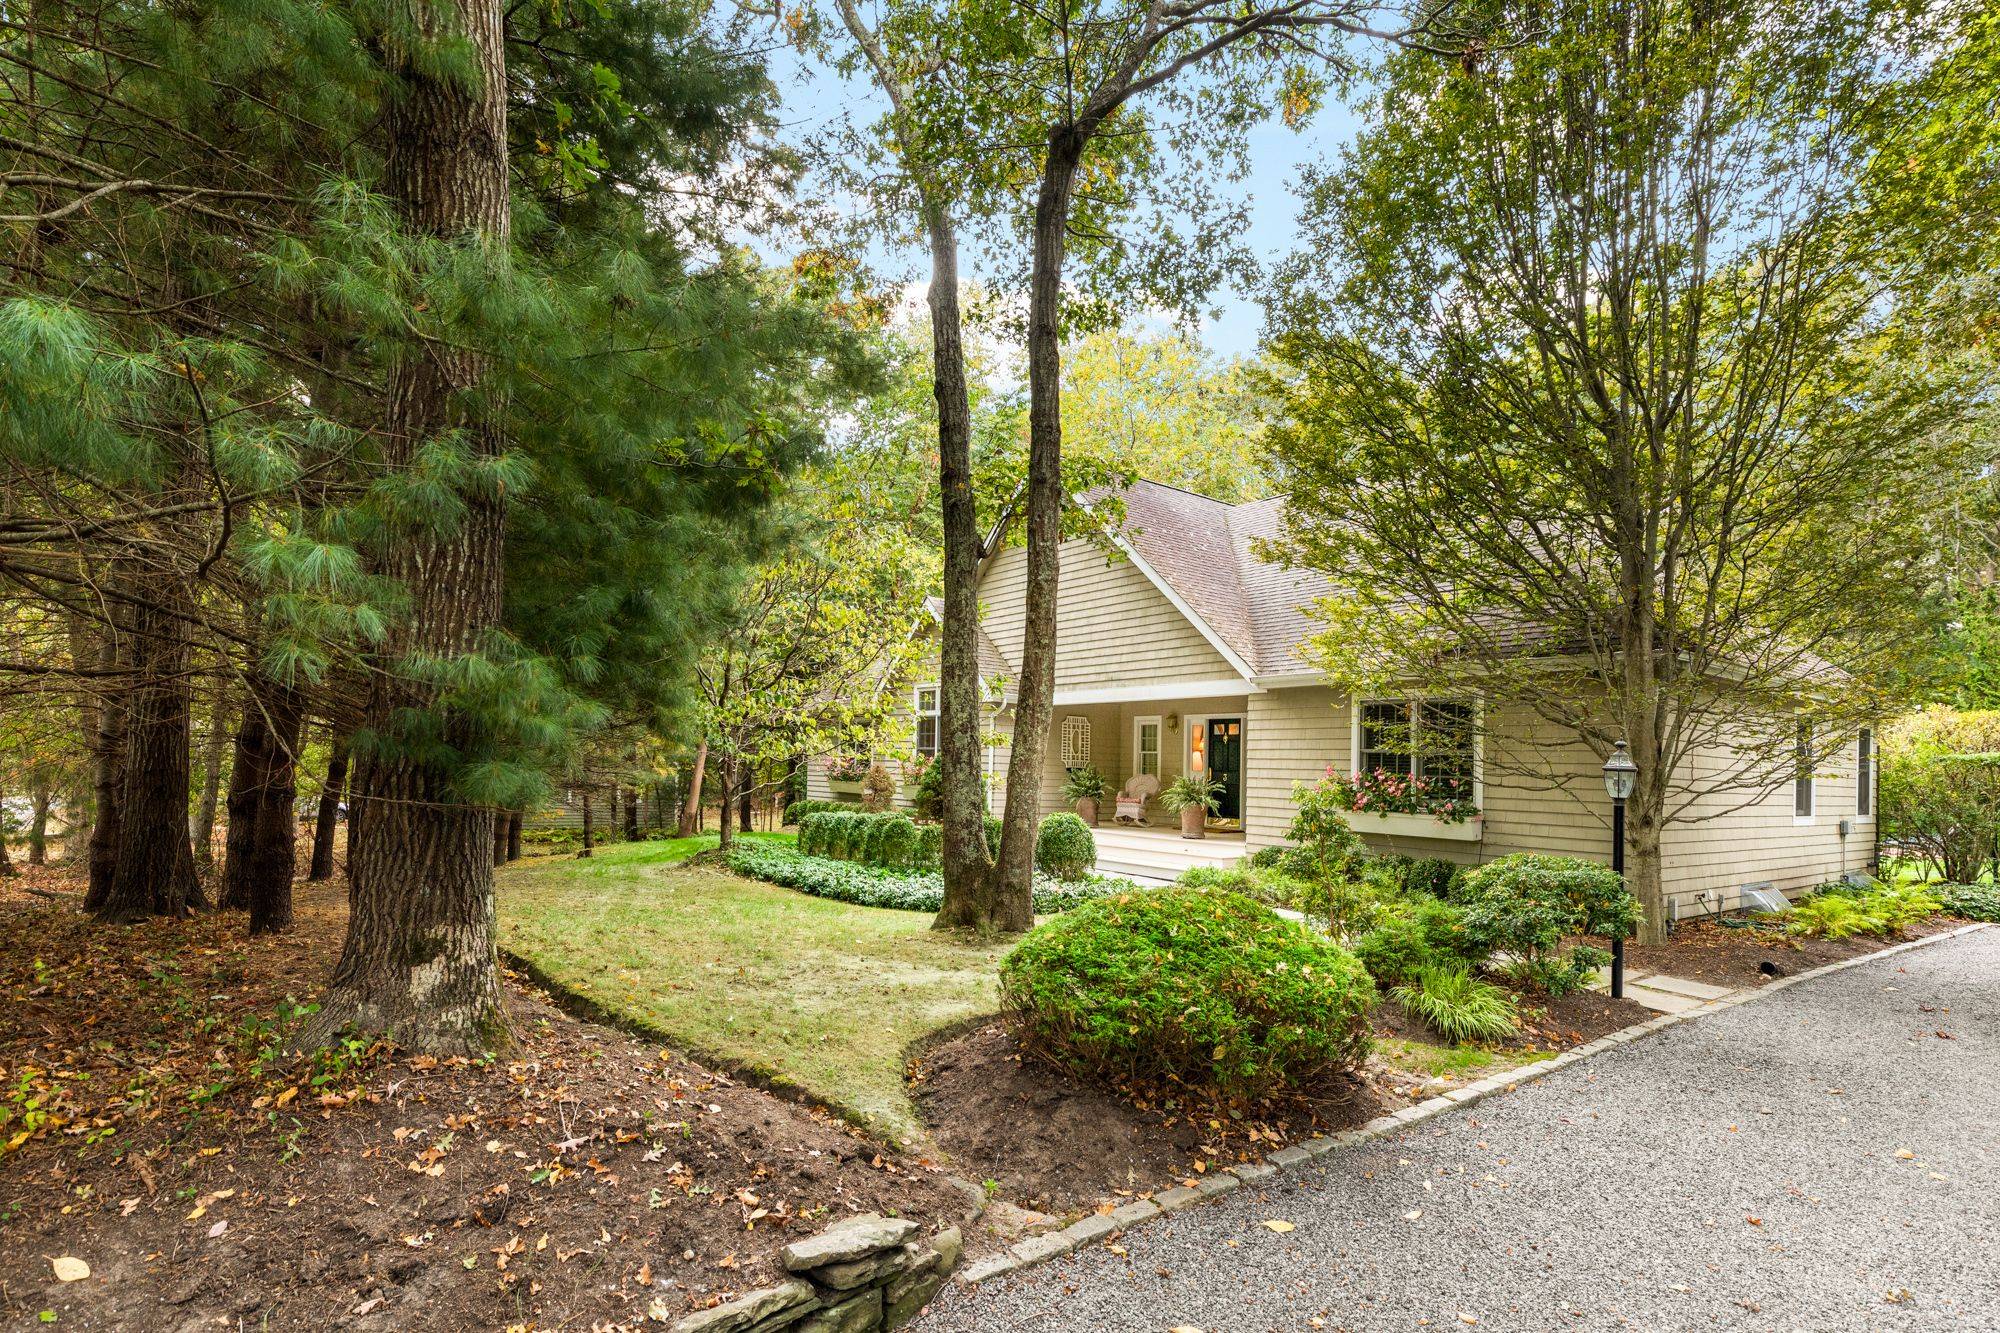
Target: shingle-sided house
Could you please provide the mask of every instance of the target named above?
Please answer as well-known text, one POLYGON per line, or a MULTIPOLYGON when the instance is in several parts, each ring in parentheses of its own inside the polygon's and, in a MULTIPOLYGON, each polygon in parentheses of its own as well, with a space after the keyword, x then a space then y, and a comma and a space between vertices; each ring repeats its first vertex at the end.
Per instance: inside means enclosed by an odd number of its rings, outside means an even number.
MULTIPOLYGON (((1062 544, 1053 724, 1040 784, 1043 811, 1061 810, 1066 768, 1092 763, 1116 790, 1141 773, 1167 781, 1193 768, 1207 768, 1223 787, 1221 808, 1203 841, 1182 840, 1176 820, 1152 803, 1145 828, 1113 827, 1107 801, 1098 830, 1101 869, 1164 880, 1191 864, 1232 860, 1285 838, 1294 783, 1382 767, 1468 788, 1479 815, 1456 823, 1420 814, 1354 815, 1350 821, 1374 849, 1478 863, 1507 853, 1532 851, 1608 859, 1610 811, 1597 758, 1582 742, 1522 708, 1487 708, 1478 698, 1347 697, 1330 688, 1301 654, 1315 626, 1308 609, 1330 590, 1324 576, 1259 559, 1252 543, 1280 535, 1280 500, 1231 505, 1159 484, 1139 481, 1125 493, 1125 519, 1108 544, 1074 538, 1062 544)), ((1875 865, 1873 738, 1866 730, 1839 754, 1816 762, 1810 774, 1769 791, 1721 788, 1700 797, 1712 818, 1669 825, 1664 844, 1665 886, 1678 916, 1735 905, 1746 885, 1794 891, 1875 865)), ((1026 552, 1018 545, 998 548, 981 567, 981 670, 994 700, 989 734, 1004 738, 1012 728, 1012 679, 1023 642, 1026 552)), ((935 655, 909 691, 915 749, 935 753, 935 655)), ((992 809, 1004 801, 1007 749, 996 743, 985 752, 992 809)), ((858 788, 830 781, 824 759, 810 765, 809 795, 838 798, 858 788)))

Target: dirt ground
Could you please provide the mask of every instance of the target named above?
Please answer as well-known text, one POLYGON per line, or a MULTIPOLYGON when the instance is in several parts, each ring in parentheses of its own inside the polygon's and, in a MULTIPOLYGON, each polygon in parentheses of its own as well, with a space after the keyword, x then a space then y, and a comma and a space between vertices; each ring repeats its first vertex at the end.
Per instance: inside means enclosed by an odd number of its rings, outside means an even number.
POLYGON ((277 939, 248 941, 237 913, 111 929, 87 924, 76 910, 75 884, 41 871, 0 886, 11 927, 0 946, 0 1326, 92 1329, 309 1328, 633 1328, 699 1308, 768 1280, 776 1247, 845 1213, 873 1210, 961 1221, 973 1205, 933 1164, 893 1155, 834 1119, 560 1011, 516 977, 508 980, 518 1047, 486 1064, 359 1048, 307 1067, 284 1056, 274 1016, 315 994, 338 951, 346 905, 342 889, 300 886, 298 930, 277 939), (88 1278, 58 1282, 57 1259, 87 1263, 88 1278))
POLYGON ((910 1065, 912 1093, 931 1133, 962 1175, 997 1182, 1000 1197, 1047 1213, 1068 1214, 1190 1182, 1207 1171, 1261 1158, 1289 1142, 1362 1123, 1406 1102, 1362 1079, 1339 1079, 1307 1100, 1249 1111, 1203 1100, 1181 1089, 1112 1089, 1092 1084, 1025 1054, 1005 1022, 996 1019, 930 1049, 910 1065))
POLYGON ((1888 938, 1857 936, 1836 940, 1787 936, 1779 932, 1733 927, 1706 920, 1685 921, 1677 925, 1667 944, 1655 946, 1628 944, 1626 952, 1628 974, 1653 972, 1730 987, 1760 986, 1775 979, 1880 950, 1907 939, 1921 938, 1964 924, 1951 918, 1933 918, 1900 936, 1888 938))

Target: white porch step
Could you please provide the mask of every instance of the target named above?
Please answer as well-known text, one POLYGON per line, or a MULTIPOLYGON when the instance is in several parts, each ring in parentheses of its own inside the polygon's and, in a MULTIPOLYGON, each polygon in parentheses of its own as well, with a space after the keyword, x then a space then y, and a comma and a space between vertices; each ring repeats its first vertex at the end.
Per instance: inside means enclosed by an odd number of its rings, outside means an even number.
POLYGON ((1185 839, 1172 829, 1101 829, 1094 830, 1098 851, 1096 867, 1100 873, 1123 876, 1144 883, 1166 883, 1174 880, 1184 871, 1195 866, 1228 866, 1242 859, 1248 852, 1240 837, 1185 839))

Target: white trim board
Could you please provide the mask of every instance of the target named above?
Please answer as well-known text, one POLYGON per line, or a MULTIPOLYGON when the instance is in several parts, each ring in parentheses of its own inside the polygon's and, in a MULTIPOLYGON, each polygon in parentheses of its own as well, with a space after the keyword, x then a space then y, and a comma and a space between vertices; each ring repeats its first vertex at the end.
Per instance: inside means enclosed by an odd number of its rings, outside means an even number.
POLYGON ((1244 679, 1227 679, 1192 681, 1172 681, 1149 684, 1060 689, 1054 692, 1053 705, 1059 707, 1134 702, 1162 702, 1185 699, 1192 700, 1245 697, 1264 692, 1244 679))

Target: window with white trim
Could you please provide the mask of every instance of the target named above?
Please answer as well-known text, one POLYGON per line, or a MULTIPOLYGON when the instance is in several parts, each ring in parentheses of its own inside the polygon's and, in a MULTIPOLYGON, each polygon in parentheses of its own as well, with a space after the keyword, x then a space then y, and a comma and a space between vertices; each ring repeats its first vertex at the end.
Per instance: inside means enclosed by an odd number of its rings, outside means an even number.
POLYGON ((1134 775, 1149 775, 1157 777, 1161 775, 1161 719, 1156 716, 1136 717, 1134 727, 1134 775))
POLYGON ((1874 801, 1874 772, 1875 766, 1874 741, 1871 728, 1860 728, 1857 738, 1856 799, 1856 814, 1861 817, 1872 817, 1874 801))
POLYGON ((928 757, 935 757, 938 750, 938 735, 940 704, 938 686, 919 686, 914 691, 913 710, 916 719, 915 734, 915 752, 928 757))
POLYGON ((1815 795, 1812 752, 1812 727, 1810 721, 1800 720, 1796 728, 1794 754, 1795 780, 1795 818, 1811 819, 1815 812, 1815 795))
POLYGON ((1476 704, 1467 700, 1430 699, 1416 700, 1365 700, 1358 705, 1358 769, 1365 773, 1379 770, 1455 786, 1471 798, 1475 776, 1476 704))

